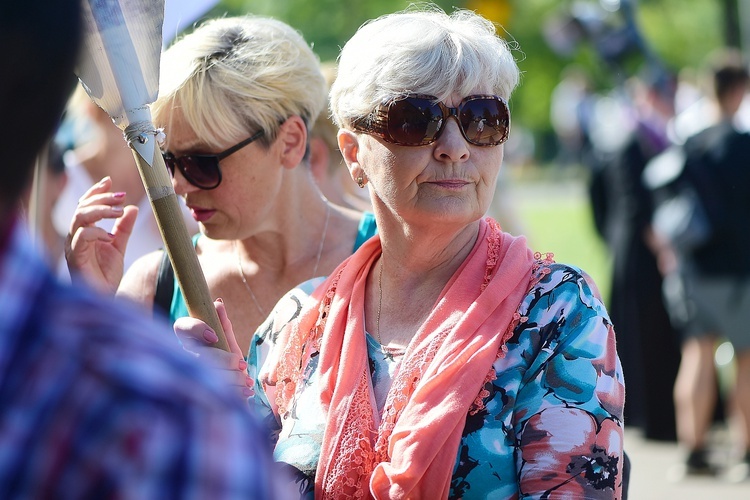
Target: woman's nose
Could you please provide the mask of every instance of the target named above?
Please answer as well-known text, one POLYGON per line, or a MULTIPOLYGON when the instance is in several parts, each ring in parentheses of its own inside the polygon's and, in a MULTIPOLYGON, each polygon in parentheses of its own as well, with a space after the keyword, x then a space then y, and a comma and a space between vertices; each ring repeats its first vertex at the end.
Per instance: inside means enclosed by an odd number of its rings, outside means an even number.
POLYGON ((453 161, 451 162, 465 161, 470 155, 469 144, 464 137, 457 120, 451 116, 447 120, 435 146, 434 151, 436 158, 442 161, 453 161))

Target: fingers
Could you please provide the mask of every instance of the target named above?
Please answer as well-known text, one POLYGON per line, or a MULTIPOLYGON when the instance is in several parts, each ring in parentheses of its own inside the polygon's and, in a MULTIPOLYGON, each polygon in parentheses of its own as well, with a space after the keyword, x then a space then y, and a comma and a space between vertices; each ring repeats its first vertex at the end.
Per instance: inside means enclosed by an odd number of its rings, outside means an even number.
POLYGON ((87 263, 94 266, 103 266, 104 262, 92 262, 98 258, 96 248, 103 248, 98 243, 110 245, 123 257, 138 214, 137 207, 125 206, 125 192, 111 192, 112 181, 110 177, 106 177, 87 190, 85 194, 80 198, 72 219, 65 243, 65 254, 69 264, 78 269, 87 263), (111 233, 97 226, 97 223, 104 219, 115 219, 111 233))
POLYGON ((81 198, 82 199, 90 197, 91 195, 105 192, 111 189, 112 181, 110 176, 104 176, 100 181, 89 188, 84 194, 81 198))
POLYGON ((244 354, 241 350, 238 344, 235 336, 233 332, 233 328, 227 314, 225 305, 221 298, 217 298, 214 303, 226 340, 231 352, 235 353, 244 358, 244 354))
POLYGON ((124 212, 124 205, 126 193, 122 192, 111 192, 112 184, 112 180, 108 175, 97 183, 90 187, 79 200, 71 227, 70 234, 74 233, 77 227, 92 225, 104 218, 117 218, 122 216, 124 212))
POLYGON ((87 254, 86 249, 93 243, 100 241, 109 243, 113 240, 114 236, 101 228, 94 226, 92 227, 79 228, 75 232, 68 235, 65 245, 65 256, 68 263, 73 269, 77 269, 81 267, 89 257, 87 254))
MULTIPOLYGON (((224 376, 227 384, 235 387, 242 397, 247 398, 254 394, 254 380, 248 376, 245 370, 226 370, 222 371, 222 376, 224 376)), ((245 362, 245 367, 247 366, 245 362)))
POLYGON ((215 342, 208 337, 204 336, 209 334, 215 337, 215 335, 206 323, 196 318, 188 317, 182 317, 175 320, 173 327, 174 331, 180 341, 184 343, 189 340, 200 340, 204 344, 215 342))
POLYGON ((246 364, 243 356, 239 353, 239 348, 235 351, 229 352, 213 347, 213 345, 218 339, 216 333, 203 321, 199 319, 190 317, 183 317, 176 320, 173 326, 175 333, 185 349, 194 354, 206 358, 205 362, 215 368, 234 370, 246 370, 246 364))
POLYGON ((125 212, 124 201, 125 193, 112 193, 98 194, 88 198, 84 196, 79 202, 71 222, 70 233, 74 234, 78 228, 92 226, 103 219, 116 219, 123 216, 125 212))
POLYGON ((113 244, 123 255, 126 250, 127 244, 132 233, 139 211, 138 207, 134 206, 125 206, 124 209, 123 215, 116 220, 112 231, 114 235, 113 244))
POLYGON ((231 329, 231 324, 227 317, 223 302, 216 300, 217 311, 227 327, 236 348, 230 353, 211 346, 219 339, 215 333, 204 321, 190 317, 178 318, 174 324, 174 332, 180 340, 184 349, 199 358, 204 365, 214 369, 216 376, 221 378, 224 383, 235 388, 242 398, 247 398, 253 395, 254 382, 247 374, 247 363, 241 354, 231 329))

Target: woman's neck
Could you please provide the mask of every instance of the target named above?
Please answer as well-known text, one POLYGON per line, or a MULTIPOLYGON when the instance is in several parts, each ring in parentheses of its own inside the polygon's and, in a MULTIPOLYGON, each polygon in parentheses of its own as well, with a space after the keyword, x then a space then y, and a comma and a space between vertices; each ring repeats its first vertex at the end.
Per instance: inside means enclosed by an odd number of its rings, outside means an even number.
POLYGON ((383 248, 383 256, 388 262, 388 269, 400 281, 406 283, 412 281, 424 283, 426 279, 434 279, 439 282, 446 282, 461 265, 474 246, 479 232, 479 220, 457 229, 451 229, 447 227, 437 228, 415 228, 414 226, 383 223, 379 220, 378 232, 379 231, 383 248))
MULTIPOLYGON (((262 270, 276 273, 281 277, 285 274, 299 275, 300 269, 309 268, 309 272, 317 271, 315 264, 319 267, 322 260, 322 255, 331 242, 329 239, 338 237, 338 232, 334 231, 333 225, 339 222, 339 213, 321 194, 313 183, 308 186, 289 186, 276 197, 279 201, 269 212, 270 217, 264 222, 264 226, 239 242, 244 257, 255 262, 262 270)), ((305 276, 303 280, 313 276, 305 276)), ((308 183, 314 182, 309 178, 308 183)))

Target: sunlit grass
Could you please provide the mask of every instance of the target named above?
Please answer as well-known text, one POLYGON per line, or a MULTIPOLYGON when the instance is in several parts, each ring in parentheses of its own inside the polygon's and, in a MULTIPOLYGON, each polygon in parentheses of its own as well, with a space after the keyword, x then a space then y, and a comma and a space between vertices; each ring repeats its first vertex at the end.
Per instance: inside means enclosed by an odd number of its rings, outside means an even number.
POLYGON ((605 245, 596 232, 583 179, 575 179, 547 180, 509 179, 503 188, 509 197, 520 229, 527 237, 532 248, 543 253, 552 251, 556 262, 571 264, 584 270, 595 280, 606 303, 609 297, 611 279, 610 274, 610 257, 605 245))

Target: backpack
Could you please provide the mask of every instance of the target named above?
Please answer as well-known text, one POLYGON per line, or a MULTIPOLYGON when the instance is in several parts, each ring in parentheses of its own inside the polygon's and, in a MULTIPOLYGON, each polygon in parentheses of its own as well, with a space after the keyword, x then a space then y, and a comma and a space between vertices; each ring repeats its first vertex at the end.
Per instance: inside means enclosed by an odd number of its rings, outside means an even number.
MULTIPOLYGON (((704 203, 689 176, 686 154, 681 146, 672 146, 649 161, 643 172, 643 182, 653 195, 654 209, 652 216, 652 226, 654 231, 666 239, 678 252, 690 252, 704 245, 710 240, 713 233, 712 223, 704 203)), ((700 182, 711 182, 706 176, 701 176, 700 182)))

